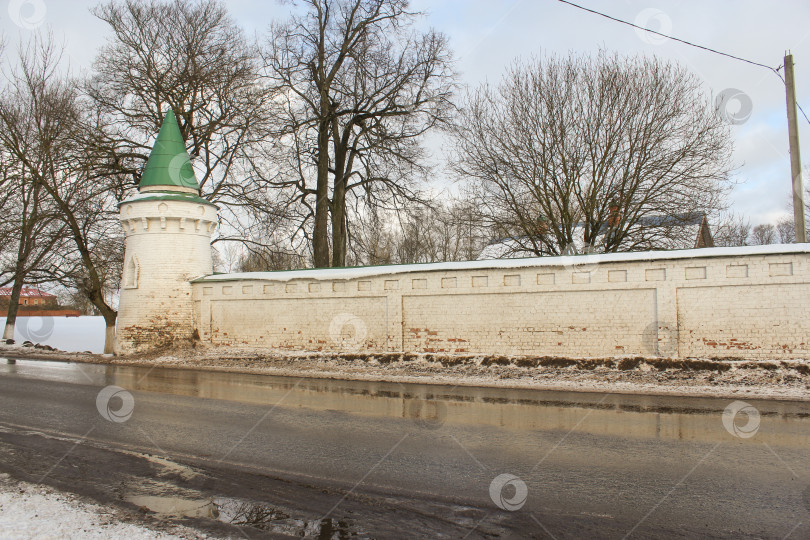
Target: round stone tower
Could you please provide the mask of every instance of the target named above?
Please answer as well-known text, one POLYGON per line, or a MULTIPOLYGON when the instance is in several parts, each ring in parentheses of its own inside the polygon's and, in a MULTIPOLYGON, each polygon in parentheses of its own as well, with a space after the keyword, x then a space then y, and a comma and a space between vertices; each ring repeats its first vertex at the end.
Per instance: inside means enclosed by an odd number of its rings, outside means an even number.
POLYGON ((125 253, 116 330, 116 354, 130 354, 165 346, 187 344, 193 339, 194 329, 191 280, 213 273, 211 237, 217 223, 217 206, 200 197, 199 187, 174 114, 170 109, 166 115, 141 178, 139 193, 119 203, 120 219, 125 231, 125 253))

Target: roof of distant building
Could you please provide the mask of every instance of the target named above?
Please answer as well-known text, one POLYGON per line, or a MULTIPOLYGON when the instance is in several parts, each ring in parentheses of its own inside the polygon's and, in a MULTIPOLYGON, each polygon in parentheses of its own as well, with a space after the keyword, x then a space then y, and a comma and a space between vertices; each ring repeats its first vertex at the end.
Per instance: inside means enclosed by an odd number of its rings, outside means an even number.
MULTIPOLYGON (((56 298, 56 295, 46 292, 36 288, 30 287, 23 287, 21 291, 20 298, 56 298)), ((12 288, 8 287, 2 287, 0 290, 0 297, 11 296, 12 288)))

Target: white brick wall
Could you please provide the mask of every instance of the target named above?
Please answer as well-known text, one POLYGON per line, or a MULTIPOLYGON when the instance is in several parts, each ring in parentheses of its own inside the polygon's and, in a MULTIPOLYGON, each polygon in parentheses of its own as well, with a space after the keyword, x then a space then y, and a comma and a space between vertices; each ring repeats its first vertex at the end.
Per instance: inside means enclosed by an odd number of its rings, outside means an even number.
POLYGON ((584 260, 589 264, 572 266, 569 259, 541 259, 513 268, 466 268, 463 262, 454 269, 425 265, 404 273, 393 267, 383 273, 347 279, 343 271, 313 274, 318 279, 308 279, 300 272, 213 277, 193 283, 194 319, 201 339, 212 343, 311 350, 349 350, 585 356, 644 355, 767 358, 810 357, 810 285, 807 281, 810 253, 802 251, 775 253, 772 247, 742 255, 723 249, 697 250, 694 257, 674 259, 667 252, 646 254, 647 260, 584 260))

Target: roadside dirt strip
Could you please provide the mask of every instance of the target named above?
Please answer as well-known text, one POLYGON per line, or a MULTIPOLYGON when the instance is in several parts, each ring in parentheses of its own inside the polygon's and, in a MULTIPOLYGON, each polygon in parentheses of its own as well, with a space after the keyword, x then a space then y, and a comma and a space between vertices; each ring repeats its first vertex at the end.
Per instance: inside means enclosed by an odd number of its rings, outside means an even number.
POLYGON ((0 356, 91 363, 137 366, 155 366, 283 376, 468 386, 633 394, 810 401, 810 359, 748 361, 718 358, 677 359, 654 357, 625 357, 585 359, 538 356, 492 356, 397 353, 353 353, 331 354, 316 352, 204 347, 168 350, 137 356, 119 356, 49 351, 27 347, 0 345, 0 356))

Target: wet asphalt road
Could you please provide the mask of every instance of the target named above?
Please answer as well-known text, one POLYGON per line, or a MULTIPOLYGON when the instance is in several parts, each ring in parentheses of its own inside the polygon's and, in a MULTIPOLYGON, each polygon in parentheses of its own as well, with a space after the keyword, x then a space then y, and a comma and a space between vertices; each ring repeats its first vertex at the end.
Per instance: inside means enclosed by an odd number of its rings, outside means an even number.
POLYGON ((37 476, 56 482, 65 467, 91 448, 104 447, 106 457, 85 458, 73 467, 113 467, 115 451, 134 450, 217 471, 221 478, 233 474, 230 491, 250 485, 251 497, 271 498, 283 491, 301 510, 342 519, 350 512, 359 529, 372 538, 394 536, 604 538, 810 538, 810 403, 749 402, 760 413, 757 426, 743 416, 727 430, 721 414, 733 400, 646 397, 486 389, 302 379, 175 370, 20 361, 0 366, 0 423, 7 444, 0 447, 0 466, 12 475, 27 467, 20 456, 59 436, 63 444, 37 461, 37 476), (132 396, 132 416, 120 394, 98 405, 99 391, 114 384, 132 396))

